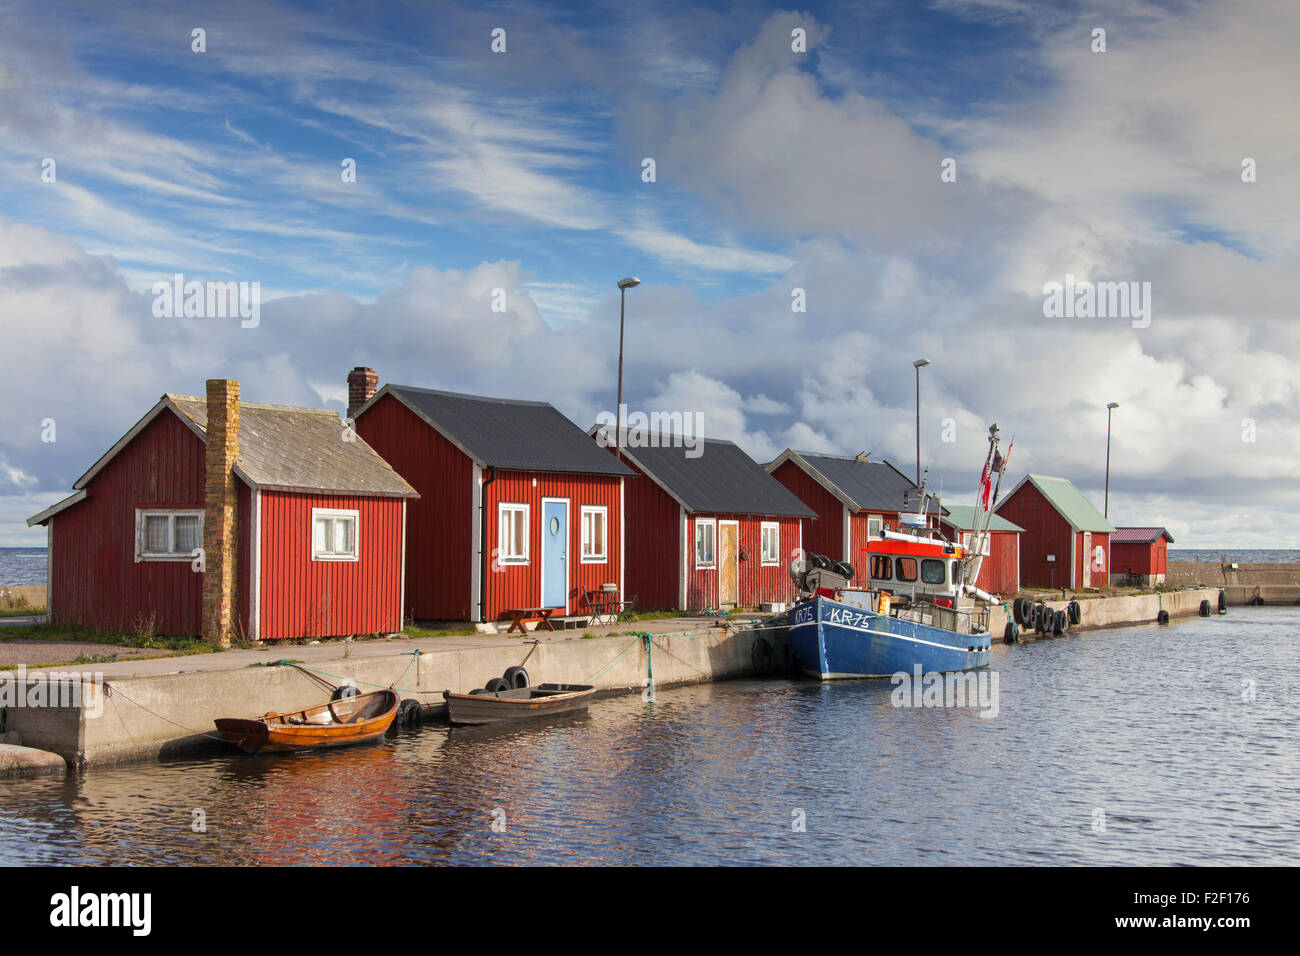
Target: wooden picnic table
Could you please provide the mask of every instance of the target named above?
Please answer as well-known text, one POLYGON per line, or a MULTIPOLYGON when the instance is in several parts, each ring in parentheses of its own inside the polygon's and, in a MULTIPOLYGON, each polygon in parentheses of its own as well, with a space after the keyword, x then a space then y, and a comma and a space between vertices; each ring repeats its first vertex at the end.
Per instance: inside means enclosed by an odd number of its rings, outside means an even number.
POLYGON ((510 616, 512 623, 506 634, 511 633, 517 629, 521 632, 527 632, 526 624, 536 622, 539 630, 543 625, 547 630, 555 631, 554 625, 549 620, 552 614, 561 608, 532 607, 507 609, 506 613, 510 616))

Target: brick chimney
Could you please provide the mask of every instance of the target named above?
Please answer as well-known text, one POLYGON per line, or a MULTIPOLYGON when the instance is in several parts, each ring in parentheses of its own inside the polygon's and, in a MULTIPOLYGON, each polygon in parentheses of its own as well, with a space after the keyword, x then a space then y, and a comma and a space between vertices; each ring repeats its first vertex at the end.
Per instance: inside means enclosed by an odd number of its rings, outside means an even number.
POLYGON ((228 647, 234 628, 237 546, 237 513, 238 487, 233 468, 239 455, 240 405, 240 382, 232 380, 213 379, 206 382, 207 411, 203 541, 205 567, 202 588, 202 636, 205 643, 228 647))
POLYGON ((356 411, 376 393, 378 382, 378 376, 372 369, 365 367, 356 367, 349 372, 347 377, 348 387, 348 399, 347 418, 352 419, 356 411))

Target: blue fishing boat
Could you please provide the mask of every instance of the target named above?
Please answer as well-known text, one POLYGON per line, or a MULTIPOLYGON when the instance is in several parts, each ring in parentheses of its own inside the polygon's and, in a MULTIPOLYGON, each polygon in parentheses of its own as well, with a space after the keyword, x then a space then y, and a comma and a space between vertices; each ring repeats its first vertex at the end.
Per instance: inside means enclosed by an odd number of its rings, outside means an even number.
POLYGON ((791 565, 790 571, 801 596, 788 617, 794 659, 801 672, 823 680, 891 676, 899 674, 956 672, 986 667, 990 657, 989 608, 998 600, 975 586, 995 502, 1005 462, 998 450, 998 429, 993 425, 978 498, 976 530, 967 548, 947 540, 930 524, 931 504, 922 481, 916 514, 901 514, 899 524, 907 533, 883 530, 866 543, 867 587, 854 586, 855 570, 851 564, 814 554, 791 565))

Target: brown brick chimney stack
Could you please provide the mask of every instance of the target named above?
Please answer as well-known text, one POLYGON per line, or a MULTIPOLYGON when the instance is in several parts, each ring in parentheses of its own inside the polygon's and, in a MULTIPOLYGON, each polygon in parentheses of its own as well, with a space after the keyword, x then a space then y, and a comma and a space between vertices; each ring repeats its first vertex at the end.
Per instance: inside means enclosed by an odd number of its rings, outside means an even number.
POLYGON ((202 636, 205 643, 228 647, 234 628, 237 546, 237 515, 238 485, 233 469, 239 454, 240 408, 240 382, 232 380, 213 379, 206 382, 207 411, 203 541, 205 567, 202 588, 202 636))
POLYGON ((356 411, 376 393, 378 382, 378 376, 372 369, 365 367, 355 367, 347 375, 348 389, 348 397, 347 418, 352 419, 356 411))

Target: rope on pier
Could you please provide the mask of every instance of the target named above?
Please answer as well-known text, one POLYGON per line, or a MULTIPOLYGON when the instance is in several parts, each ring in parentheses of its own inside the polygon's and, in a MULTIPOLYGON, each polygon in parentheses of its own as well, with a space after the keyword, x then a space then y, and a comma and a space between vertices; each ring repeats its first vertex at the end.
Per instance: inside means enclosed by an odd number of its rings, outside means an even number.
MULTIPOLYGON (((135 706, 158 719, 185 730, 192 734, 209 737, 216 740, 225 741, 221 736, 211 731, 198 730, 179 723, 156 712, 134 700, 116 687, 112 689, 114 695, 120 696, 135 706)), ((106 681, 105 686, 109 686, 106 681)))

